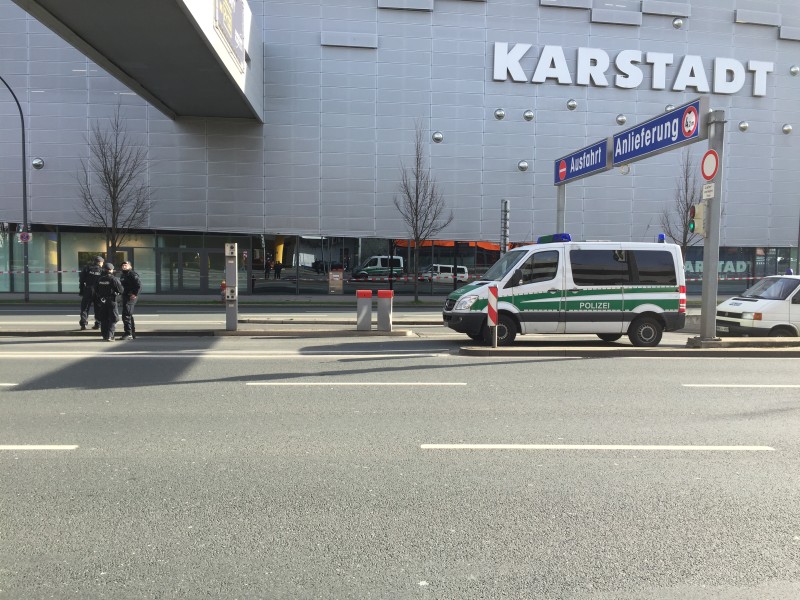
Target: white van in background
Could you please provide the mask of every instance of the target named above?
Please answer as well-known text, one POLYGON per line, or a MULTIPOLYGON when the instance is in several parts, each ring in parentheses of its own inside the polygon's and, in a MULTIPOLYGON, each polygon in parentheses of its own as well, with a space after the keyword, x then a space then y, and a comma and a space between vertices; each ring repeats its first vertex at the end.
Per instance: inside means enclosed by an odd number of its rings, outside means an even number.
MULTIPOLYGON (((419 275, 419 279, 423 281, 446 282, 453 282, 453 265, 441 264, 433 264, 422 268, 419 275)), ((456 266, 456 278, 458 281, 465 282, 468 280, 468 269, 464 266, 456 266)))
POLYGON ((767 276, 738 296, 726 300, 717 307, 716 316, 716 334, 722 336, 751 336, 796 337, 800 334, 800 275, 767 276))

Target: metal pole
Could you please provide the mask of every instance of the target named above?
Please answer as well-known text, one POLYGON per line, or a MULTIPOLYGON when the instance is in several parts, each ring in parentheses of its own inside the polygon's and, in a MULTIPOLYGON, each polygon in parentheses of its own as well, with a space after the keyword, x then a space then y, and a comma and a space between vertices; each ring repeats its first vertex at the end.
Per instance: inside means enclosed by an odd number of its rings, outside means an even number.
POLYGON ((556 228, 556 232, 566 232, 565 218, 566 196, 566 184, 563 184, 557 187, 557 205, 556 228))
POLYGON ((510 202, 506 198, 501 201, 501 229, 500 252, 501 256, 507 252, 509 243, 509 224, 510 202))
POLYGON ((706 341, 717 340, 716 333, 716 314, 718 283, 718 273, 721 215, 721 194, 724 178, 724 137, 725 115, 724 110, 714 110, 710 116, 708 128, 708 145, 710 150, 717 151, 719 163, 718 171, 714 179, 714 190, 713 197, 708 200, 706 215, 706 235, 703 254, 703 270, 701 312, 701 330, 700 341, 706 341))
MULTIPOLYGON (((26 170, 26 146, 25 125, 23 113, 21 106, 16 95, 10 86, 1 75, 0 80, 4 84, 11 94, 18 108, 21 124, 21 137, 22 143, 21 147, 22 165, 22 212, 23 232, 28 233, 27 181, 26 170)), ((28 241, 23 244, 23 268, 24 290, 24 301, 28 302, 30 298, 29 293, 29 264, 28 241)))

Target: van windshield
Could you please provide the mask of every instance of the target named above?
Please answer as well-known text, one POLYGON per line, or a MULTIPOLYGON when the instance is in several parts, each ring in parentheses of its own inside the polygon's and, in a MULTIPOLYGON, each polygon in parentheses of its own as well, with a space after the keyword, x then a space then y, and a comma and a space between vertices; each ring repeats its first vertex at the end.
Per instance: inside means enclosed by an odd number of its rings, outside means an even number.
POLYGON ((489 269, 485 273, 480 279, 484 281, 500 281, 517 265, 528 252, 527 250, 517 250, 508 252, 496 263, 489 269))
POLYGON ((740 297, 751 298, 766 299, 785 300, 800 284, 800 280, 791 278, 773 277, 768 277, 760 281, 743 293, 740 297))

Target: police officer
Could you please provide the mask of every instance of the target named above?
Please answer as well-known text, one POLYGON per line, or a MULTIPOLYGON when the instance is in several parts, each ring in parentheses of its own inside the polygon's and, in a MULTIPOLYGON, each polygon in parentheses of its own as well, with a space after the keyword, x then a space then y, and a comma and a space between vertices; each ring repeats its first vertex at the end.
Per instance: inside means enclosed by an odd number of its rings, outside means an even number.
POLYGON ((129 261, 124 261, 121 265, 122 273, 120 280, 123 288, 122 297, 122 319, 124 327, 124 334, 122 340, 136 339, 135 324, 133 314, 136 302, 141 289, 141 281, 139 275, 133 270, 129 261))
POLYGON ((116 297, 124 291, 120 280, 113 275, 114 265, 106 262, 103 266, 103 273, 97 282, 95 287, 96 313, 100 320, 102 336, 105 341, 114 341, 116 323, 119 317, 119 314, 117 306, 116 297))
MULTIPOLYGON (((81 330, 87 329, 89 307, 94 301, 95 286, 103 273, 104 258, 100 256, 96 256, 93 260, 82 269, 79 276, 79 293, 82 297, 80 311, 80 318, 79 322, 81 330)), ((97 304, 95 302, 94 311, 95 320, 93 329, 100 329, 100 324, 97 304)))

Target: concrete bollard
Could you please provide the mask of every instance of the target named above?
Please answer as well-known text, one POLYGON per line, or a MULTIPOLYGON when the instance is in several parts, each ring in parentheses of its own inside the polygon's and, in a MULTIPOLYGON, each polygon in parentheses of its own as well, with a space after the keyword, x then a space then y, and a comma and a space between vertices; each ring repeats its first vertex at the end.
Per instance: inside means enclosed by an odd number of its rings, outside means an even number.
POLYGON ((392 332, 392 311, 394 291, 392 290, 378 290, 377 295, 377 330, 392 332))
POLYGON ((356 290, 357 304, 357 331, 370 331, 372 322, 372 290, 356 290))

